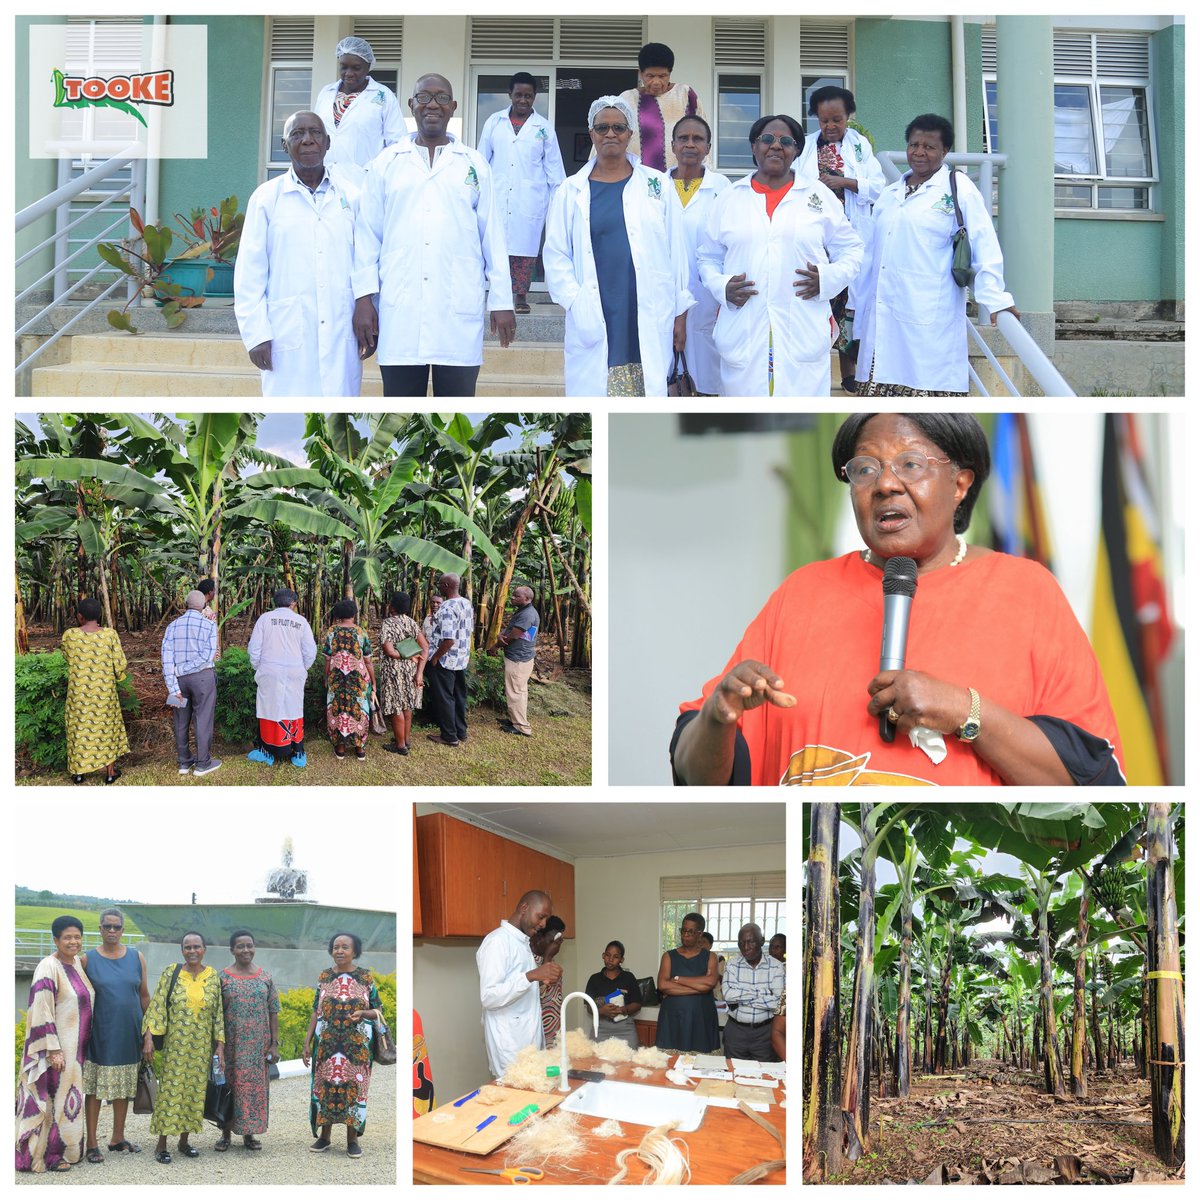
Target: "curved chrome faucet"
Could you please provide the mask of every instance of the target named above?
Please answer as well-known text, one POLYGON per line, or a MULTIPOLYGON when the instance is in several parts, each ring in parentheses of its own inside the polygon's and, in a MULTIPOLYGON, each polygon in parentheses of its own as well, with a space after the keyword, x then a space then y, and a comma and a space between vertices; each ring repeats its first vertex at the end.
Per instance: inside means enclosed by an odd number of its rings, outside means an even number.
POLYGON ((569 1063, 566 1042, 567 1031, 566 1020, 567 1005, 570 1000, 577 997, 586 1001, 591 1010, 593 1018, 593 1039, 598 1038, 598 1023, 599 1017, 597 1005, 592 997, 583 992, 578 991, 569 994, 563 999, 560 1009, 561 1066, 559 1088, 560 1093, 569 1091, 568 1082, 569 1063))

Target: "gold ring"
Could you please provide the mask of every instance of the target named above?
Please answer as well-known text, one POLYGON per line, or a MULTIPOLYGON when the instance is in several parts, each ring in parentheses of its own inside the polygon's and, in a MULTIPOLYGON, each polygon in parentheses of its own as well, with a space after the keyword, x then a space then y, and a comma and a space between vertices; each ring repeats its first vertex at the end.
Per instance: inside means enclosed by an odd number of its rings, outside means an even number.
POLYGON ((900 716, 893 707, 890 707, 886 715, 889 722, 896 725, 900 720, 900 716))

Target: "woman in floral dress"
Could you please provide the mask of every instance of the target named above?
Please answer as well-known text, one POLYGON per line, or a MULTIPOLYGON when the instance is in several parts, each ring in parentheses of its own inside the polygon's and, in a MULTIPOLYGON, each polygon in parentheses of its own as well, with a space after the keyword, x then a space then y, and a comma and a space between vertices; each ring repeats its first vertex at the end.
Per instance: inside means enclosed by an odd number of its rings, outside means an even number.
POLYGON ((346 746, 352 746, 358 761, 366 760, 365 743, 369 728, 370 700, 375 681, 369 638, 356 626, 357 606, 352 599, 336 602, 331 611, 332 625, 325 639, 324 648, 327 691, 327 726, 338 760, 345 758, 346 746))
POLYGON ((231 1086, 233 1101, 232 1113, 214 1147, 218 1151, 228 1151, 233 1134, 242 1136, 245 1147, 250 1150, 262 1150, 262 1143, 255 1135, 267 1131, 269 1111, 268 1067, 278 1059, 278 1030, 279 996, 273 979, 264 969, 254 967, 255 941, 251 931, 242 929, 234 932, 229 941, 234 962, 219 973, 226 1030, 226 1078, 231 1086))
POLYGON ((314 1006, 302 1054, 304 1064, 313 1066, 309 1121, 316 1140, 310 1147, 311 1152, 326 1152, 331 1148, 330 1126, 345 1123, 347 1131, 347 1154, 354 1159, 362 1155, 359 1139, 365 1128, 373 1052, 372 1046, 373 1022, 382 1021, 382 1005, 371 972, 353 965, 362 951, 361 939, 353 933, 337 933, 328 945, 335 966, 319 974, 314 1006))
POLYGON ((105 783, 111 784, 122 775, 115 765, 117 758, 130 751, 122 716, 117 685, 127 672, 127 662, 115 629, 100 626, 101 604, 93 597, 79 601, 77 612, 78 627, 64 632, 60 648, 68 667, 65 721, 68 771, 74 784, 82 784, 86 774, 105 768, 105 783))
POLYGON ((420 707, 420 695, 423 684, 423 673, 428 654, 428 640, 420 625, 411 617, 411 597, 406 593, 394 593, 389 600, 389 614, 382 624, 380 639, 383 655, 379 666, 378 679, 381 713, 391 721, 395 742, 383 745, 385 751, 408 755, 413 709, 420 707), (401 644, 410 639, 419 646, 419 652, 405 657, 397 650, 401 644))

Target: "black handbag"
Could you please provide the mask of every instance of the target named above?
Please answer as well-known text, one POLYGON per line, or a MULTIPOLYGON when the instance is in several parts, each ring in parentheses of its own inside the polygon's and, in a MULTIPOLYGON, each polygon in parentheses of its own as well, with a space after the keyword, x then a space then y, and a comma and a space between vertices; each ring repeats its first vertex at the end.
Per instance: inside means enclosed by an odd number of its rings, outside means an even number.
MULTIPOLYGON (((167 993, 165 1006, 166 1020, 169 1026, 170 999, 180 972, 182 968, 183 964, 181 963, 176 965, 167 993)), ((165 1033, 152 1035, 153 1046, 157 1050, 162 1050, 165 1043, 165 1033)))
POLYGON ((372 1049, 374 1064, 384 1066, 395 1066, 397 1061, 397 1053, 395 1044, 386 1025, 382 1019, 374 1025, 372 1049))
POLYGON ((952 254, 951 273, 955 283, 960 287, 966 288, 972 285, 976 273, 972 266, 972 252, 968 232, 963 221, 957 197, 956 180, 957 172, 951 167, 950 172, 950 182, 951 194, 957 227, 952 239, 952 254))
POLYGON ((696 387, 687 367, 686 359, 682 351, 675 351, 667 382, 667 396, 672 397, 693 397, 697 395, 696 387))
POLYGON ((211 1067, 206 1085, 205 1101, 203 1115, 205 1119, 213 1123, 219 1128, 223 1128, 232 1120, 233 1096, 232 1088, 228 1081, 217 1082, 213 1076, 213 1071, 211 1067))
POLYGON ((144 1061, 139 1064, 139 1070, 137 1086, 133 1103, 133 1113, 140 1115, 147 1115, 153 1113, 158 1091, 158 1081, 150 1064, 144 1061))

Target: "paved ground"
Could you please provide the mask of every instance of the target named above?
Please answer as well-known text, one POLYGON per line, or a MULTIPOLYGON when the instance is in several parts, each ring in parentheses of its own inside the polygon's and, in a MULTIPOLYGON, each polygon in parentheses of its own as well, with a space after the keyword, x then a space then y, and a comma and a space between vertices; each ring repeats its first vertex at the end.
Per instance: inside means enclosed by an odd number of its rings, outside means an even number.
POLYGON ((107 1160, 102 1164, 81 1163, 65 1173, 16 1174, 17 1183, 63 1185, 216 1184, 330 1184, 396 1184, 396 1068, 379 1067, 372 1074, 368 1124, 362 1137, 363 1157, 354 1161, 345 1156, 345 1130, 334 1129, 332 1150, 320 1155, 307 1150, 313 1139, 308 1122, 308 1075, 277 1081, 271 1085, 271 1119, 269 1131, 261 1136, 263 1151, 246 1151, 236 1137, 230 1150, 219 1154, 211 1149, 219 1133, 207 1122, 203 1133, 191 1135, 191 1142, 202 1152, 192 1160, 175 1152, 175 1138, 168 1141, 174 1159, 169 1165, 157 1164, 152 1154, 156 1139, 149 1129, 150 1116, 129 1115, 126 1131, 128 1139, 142 1146, 142 1153, 110 1155, 105 1150, 111 1129, 111 1109, 106 1106, 100 1114, 99 1145, 107 1160))

